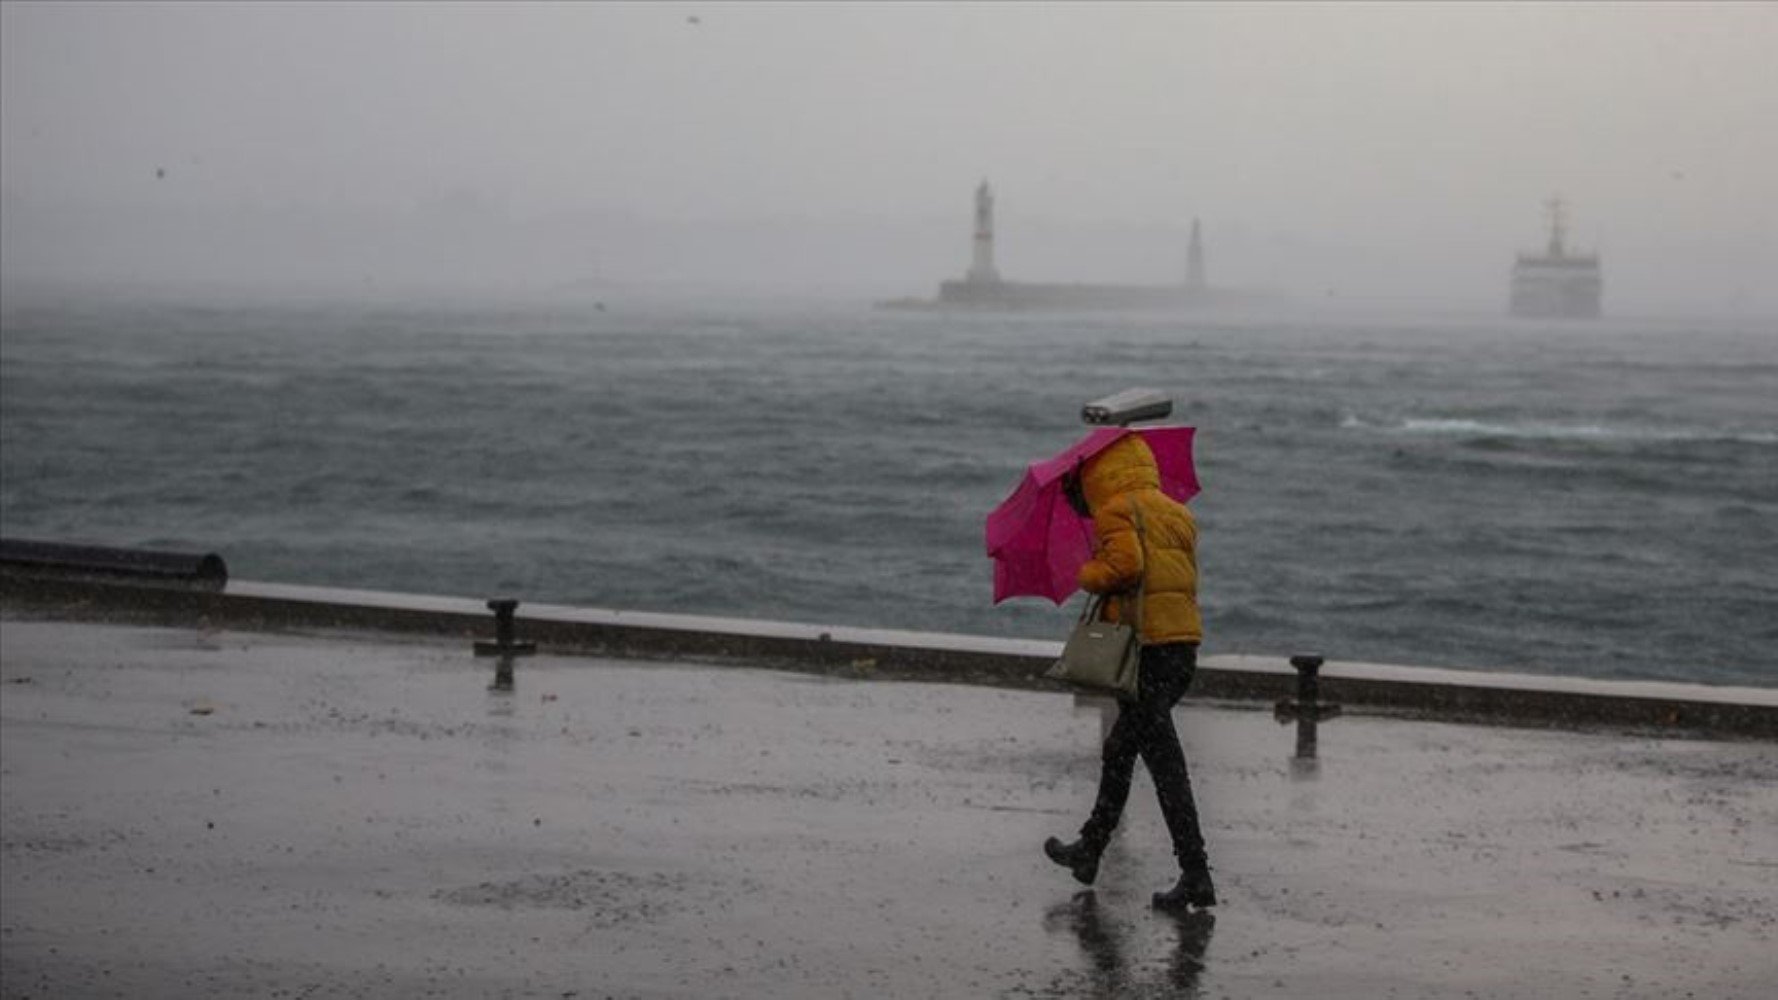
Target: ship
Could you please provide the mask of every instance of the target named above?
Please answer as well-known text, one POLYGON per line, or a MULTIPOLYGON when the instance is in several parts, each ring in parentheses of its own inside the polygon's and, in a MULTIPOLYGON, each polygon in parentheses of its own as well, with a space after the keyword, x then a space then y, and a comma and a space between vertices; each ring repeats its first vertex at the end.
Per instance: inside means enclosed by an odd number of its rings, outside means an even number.
POLYGON ((994 193, 985 177, 976 190, 971 264, 961 279, 941 281, 936 299, 903 298, 878 303, 879 307, 909 309, 966 309, 1000 311, 1041 310, 1167 310, 1244 302, 1255 298, 1249 294, 1211 287, 1208 282, 1201 221, 1193 219, 1186 255, 1186 266, 1180 283, 1164 285, 1026 282, 1004 279, 995 264, 994 193))
POLYGON ((1531 318, 1591 319, 1601 316, 1602 278, 1599 254, 1572 252, 1566 246, 1565 205, 1559 197, 1545 202, 1550 228, 1548 242, 1543 252, 1520 252, 1512 269, 1509 308, 1512 316, 1531 318))

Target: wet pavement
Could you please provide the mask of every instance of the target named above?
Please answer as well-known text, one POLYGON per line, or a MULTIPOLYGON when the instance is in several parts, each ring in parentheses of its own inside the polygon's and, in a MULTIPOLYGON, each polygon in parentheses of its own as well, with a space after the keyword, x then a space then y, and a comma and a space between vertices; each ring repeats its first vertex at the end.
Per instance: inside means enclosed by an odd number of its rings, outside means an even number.
POLYGON ((1343 717, 1321 727, 1319 762, 1292 762, 1293 734, 1265 712, 1187 703, 1177 711, 1223 899, 1213 917, 1154 914, 1147 898, 1174 875, 1152 790, 1140 770, 1128 818, 1091 892, 1042 858, 1043 837, 1073 833, 1094 793, 1099 718, 1058 694, 920 683, 865 682, 749 669, 542 656, 520 659, 513 692, 489 691, 494 666, 461 644, 10 620, 0 622, 0 986, 3 997, 1147 997, 1771 997, 1778 982, 1778 746, 1343 717))

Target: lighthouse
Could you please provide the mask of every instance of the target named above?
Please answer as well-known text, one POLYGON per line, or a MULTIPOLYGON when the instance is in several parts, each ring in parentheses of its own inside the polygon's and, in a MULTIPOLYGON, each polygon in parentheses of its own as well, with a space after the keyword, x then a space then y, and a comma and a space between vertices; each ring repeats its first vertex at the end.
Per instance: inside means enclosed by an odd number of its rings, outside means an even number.
POLYGON ((986 177, 975 188, 972 257, 967 272, 954 280, 942 280, 935 300, 900 299, 879 303, 886 308, 926 309, 951 307, 1003 311, 1049 310, 1170 310, 1263 301, 1264 297, 1253 293, 1209 286, 1201 221, 1193 218, 1184 273, 1164 284, 1104 284, 1073 282, 1036 282, 1002 278, 994 257, 994 195, 986 177))
POLYGON ((972 283, 999 283, 1000 277, 994 263, 994 234, 993 195, 985 177, 978 187, 975 196, 975 214, 972 263, 965 280, 972 283))

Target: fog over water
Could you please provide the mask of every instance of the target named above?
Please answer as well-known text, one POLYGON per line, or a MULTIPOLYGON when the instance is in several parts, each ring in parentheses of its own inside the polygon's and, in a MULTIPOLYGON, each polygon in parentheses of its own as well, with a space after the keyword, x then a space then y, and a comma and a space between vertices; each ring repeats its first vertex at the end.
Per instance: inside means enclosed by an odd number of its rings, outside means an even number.
POLYGON ((1302 302, 1499 311, 1512 252, 1543 241, 1542 200, 1568 198, 1575 243, 1604 253, 1607 313, 1739 317, 1778 316, 1778 6, 1760 4, 1438 5, 726 5, 110 5, 6 3, 0 10, 0 275, 10 287, 43 283, 335 294, 496 293, 707 287, 866 297, 924 293, 967 263, 970 190, 986 176, 998 191, 1002 273, 1032 280, 1176 281, 1191 218, 1204 220, 1213 283, 1278 290, 1302 302))

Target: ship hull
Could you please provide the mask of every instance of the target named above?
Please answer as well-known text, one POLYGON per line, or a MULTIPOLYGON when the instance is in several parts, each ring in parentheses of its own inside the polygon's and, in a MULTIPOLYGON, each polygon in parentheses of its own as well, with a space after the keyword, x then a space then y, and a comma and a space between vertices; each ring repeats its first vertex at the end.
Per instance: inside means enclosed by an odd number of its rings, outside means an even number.
POLYGON ((1510 314, 1517 317, 1587 319, 1598 318, 1601 314, 1602 280, 1597 266, 1577 266, 1565 261, 1559 264, 1520 263, 1513 271, 1509 304, 1510 314))

